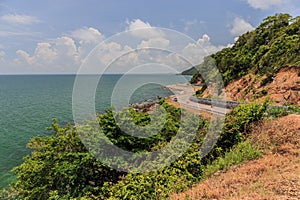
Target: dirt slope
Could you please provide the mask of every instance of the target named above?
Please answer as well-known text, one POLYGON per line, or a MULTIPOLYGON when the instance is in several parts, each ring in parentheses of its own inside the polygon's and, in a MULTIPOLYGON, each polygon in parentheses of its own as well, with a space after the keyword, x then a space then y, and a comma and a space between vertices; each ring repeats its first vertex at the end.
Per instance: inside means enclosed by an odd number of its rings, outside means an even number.
MULTIPOLYGON (((231 82, 226 88, 226 99, 231 100, 236 100, 238 101, 243 100, 247 102, 263 102, 268 96, 274 104, 281 105, 286 104, 291 104, 300 106, 300 75, 299 77, 300 70, 300 66, 294 66, 290 67, 283 67, 269 82, 265 84, 263 83, 267 76, 260 76, 252 74, 251 73, 245 76, 238 80, 231 82)), ((208 89, 203 93, 203 97, 209 97, 210 95, 208 89)))
POLYGON ((285 117, 264 123, 254 128, 251 136, 257 145, 259 145, 265 150, 266 154, 262 157, 258 159, 246 162, 238 166, 233 166, 226 172, 217 173, 213 176, 205 180, 191 189, 183 193, 174 195, 170 198, 179 200, 194 199, 198 200, 203 199, 230 199, 234 200, 243 199, 253 199, 258 200, 262 199, 269 200, 278 199, 287 200, 300 199, 300 115, 290 115, 285 117))

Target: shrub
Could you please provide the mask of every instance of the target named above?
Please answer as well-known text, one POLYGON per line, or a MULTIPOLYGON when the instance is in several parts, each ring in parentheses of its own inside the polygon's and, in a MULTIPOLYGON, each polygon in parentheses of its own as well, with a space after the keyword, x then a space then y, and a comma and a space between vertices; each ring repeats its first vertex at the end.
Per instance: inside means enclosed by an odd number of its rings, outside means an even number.
POLYGON ((232 147, 245 139, 245 134, 249 129, 250 125, 261 120, 266 110, 268 103, 266 102, 263 104, 252 103, 248 104, 241 104, 232 111, 232 112, 227 114, 224 125, 214 149, 203 159, 203 163, 205 164, 209 163, 216 158, 220 156, 224 156, 225 152, 231 149, 232 147))
POLYGON ((261 91, 262 96, 263 95, 267 95, 268 93, 268 91, 264 89, 261 91))
POLYGON ((288 111, 295 113, 296 113, 300 114, 300 107, 298 106, 288 106, 288 111))
POLYGON ((277 118, 282 117, 287 115, 288 113, 286 108, 277 107, 273 107, 273 108, 268 109, 266 113, 267 115, 273 117, 273 118, 277 118))
POLYGON ((219 157, 211 163, 206 166, 205 167, 203 171, 203 177, 207 177, 220 170, 228 169, 230 166, 239 164, 244 161, 254 159, 262 155, 262 151, 251 143, 251 141, 247 140, 245 141, 240 143, 236 145, 228 152, 226 152, 224 157, 219 157))

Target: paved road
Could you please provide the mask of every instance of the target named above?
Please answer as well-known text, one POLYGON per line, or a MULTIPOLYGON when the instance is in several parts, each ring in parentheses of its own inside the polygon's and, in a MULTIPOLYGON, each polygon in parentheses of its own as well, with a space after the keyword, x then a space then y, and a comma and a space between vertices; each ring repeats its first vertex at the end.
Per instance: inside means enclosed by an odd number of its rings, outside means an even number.
POLYGON ((182 108, 187 108, 192 109, 195 111, 203 111, 208 112, 214 114, 220 115, 224 115, 231 110, 214 106, 212 107, 209 105, 197 103, 193 101, 190 100, 190 98, 194 93, 195 95, 195 90, 196 88, 194 86, 186 84, 175 84, 173 85, 165 86, 172 91, 175 95, 170 97, 173 99, 173 100, 178 102, 182 108))

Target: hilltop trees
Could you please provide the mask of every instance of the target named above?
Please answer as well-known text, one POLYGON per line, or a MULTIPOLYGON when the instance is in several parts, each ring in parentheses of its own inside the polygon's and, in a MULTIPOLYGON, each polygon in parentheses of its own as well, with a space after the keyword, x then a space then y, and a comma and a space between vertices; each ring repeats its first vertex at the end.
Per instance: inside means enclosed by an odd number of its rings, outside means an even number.
MULTIPOLYGON (((288 65, 300 65, 300 17, 293 18, 288 14, 276 14, 276 15, 268 17, 252 32, 248 32, 239 37, 233 47, 224 49, 210 56, 214 59, 219 70, 222 75, 225 86, 232 81, 241 77, 251 71, 257 74, 265 74, 269 77, 271 77, 282 67, 288 65)), ((195 83, 199 74, 195 73, 194 76, 190 82, 195 83)), ((201 65, 199 65, 200 69, 201 65)))

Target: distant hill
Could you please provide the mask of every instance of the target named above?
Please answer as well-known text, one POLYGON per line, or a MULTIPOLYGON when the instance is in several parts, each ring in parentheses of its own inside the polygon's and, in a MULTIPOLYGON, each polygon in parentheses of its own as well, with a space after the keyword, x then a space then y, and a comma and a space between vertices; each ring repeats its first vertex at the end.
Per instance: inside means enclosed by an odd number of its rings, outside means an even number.
POLYGON ((181 75, 191 75, 191 76, 195 74, 197 71, 197 66, 194 66, 182 72, 181 75))
MULTIPOLYGON (((263 22, 254 30, 241 35, 232 47, 226 48, 210 56, 214 61, 222 76, 225 86, 231 82, 238 79, 251 72, 258 76, 266 75, 265 80, 266 83, 271 81, 273 76, 283 67, 288 66, 300 66, 300 16, 293 18, 288 14, 277 14, 274 16, 270 16, 263 20, 263 22)), ((201 75, 196 71, 190 83, 195 83, 201 81, 201 75)), ((202 71, 206 66, 209 59, 208 56, 205 61, 196 67, 202 71)), ((194 72, 194 68, 184 71, 184 73, 194 72)))

